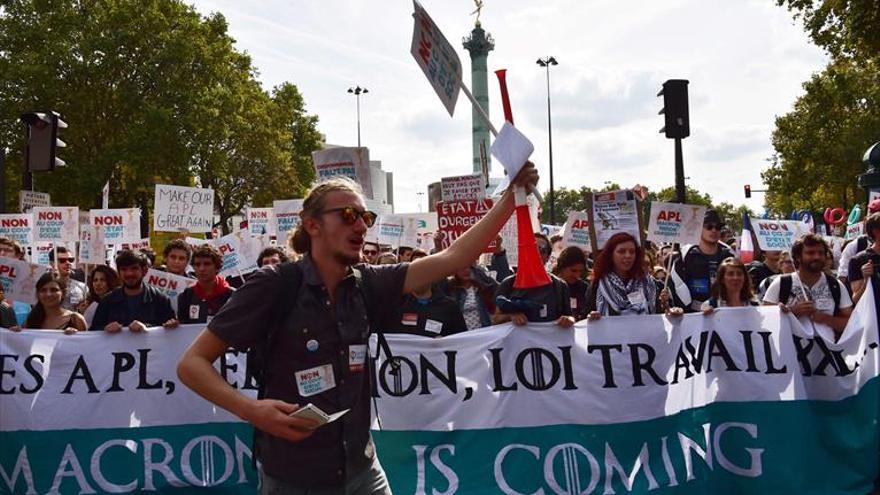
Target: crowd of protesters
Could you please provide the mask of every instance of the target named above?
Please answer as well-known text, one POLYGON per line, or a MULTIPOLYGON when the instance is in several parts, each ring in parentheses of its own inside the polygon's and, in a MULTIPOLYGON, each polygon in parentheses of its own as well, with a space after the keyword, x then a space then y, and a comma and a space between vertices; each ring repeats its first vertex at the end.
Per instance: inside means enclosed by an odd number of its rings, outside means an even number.
MULTIPOLYGON (((537 248, 552 283, 537 289, 515 289, 516 266, 511 267, 501 236, 497 236, 494 250, 445 279, 403 295, 385 331, 440 337, 501 323, 553 322, 565 328, 582 319, 596 320, 607 316, 665 314, 672 317, 692 312, 712 313, 716 308, 778 304, 786 311, 826 323, 839 333, 871 277, 880 273, 880 199, 870 203, 863 237, 847 242, 837 256, 821 235, 809 234, 798 239, 790 251, 759 251, 758 260, 744 264, 736 258, 735 239, 715 210, 706 211, 700 243, 690 246, 658 246, 621 232, 612 236, 598 253, 588 253, 575 246, 561 247, 561 237, 535 233, 537 248)), ((223 257, 211 243, 193 247, 182 239, 174 239, 163 248, 161 265, 154 266, 156 256, 149 250, 122 250, 116 254, 114 266, 100 265, 78 269, 74 255, 62 245, 49 253, 53 271, 36 282, 37 304, 32 307, 8 300, 0 303, 3 327, 61 329, 68 333, 85 330, 119 331, 124 328, 137 332, 154 325, 172 329, 180 324, 208 323, 247 277, 220 277, 223 257), (176 304, 143 281, 150 267, 197 281, 178 296, 176 304)), ((366 241, 360 251, 360 262, 367 265, 382 265, 416 261, 432 253, 406 246, 395 248, 366 241)), ((289 244, 264 248, 257 261, 258 268, 300 259, 289 244)), ((0 236, 0 256, 24 259, 25 251, 14 241, 0 236)), ((442 234, 437 234, 435 245, 441 245, 442 234)))

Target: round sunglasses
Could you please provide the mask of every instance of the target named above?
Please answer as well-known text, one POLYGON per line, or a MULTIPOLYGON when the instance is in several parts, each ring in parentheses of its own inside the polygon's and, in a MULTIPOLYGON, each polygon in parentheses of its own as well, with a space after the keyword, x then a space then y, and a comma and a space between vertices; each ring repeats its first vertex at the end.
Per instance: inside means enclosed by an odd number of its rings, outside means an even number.
POLYGON ((331 213, 338 212, 344 224, 348 225, 352 225, 356 223, 358 219, 362 219, 368 228, 373 226, 377 217, 375 213, 368 210, 359 210, 350 206, 343 207, 324 210, 319 213, 321 215, 331 213))

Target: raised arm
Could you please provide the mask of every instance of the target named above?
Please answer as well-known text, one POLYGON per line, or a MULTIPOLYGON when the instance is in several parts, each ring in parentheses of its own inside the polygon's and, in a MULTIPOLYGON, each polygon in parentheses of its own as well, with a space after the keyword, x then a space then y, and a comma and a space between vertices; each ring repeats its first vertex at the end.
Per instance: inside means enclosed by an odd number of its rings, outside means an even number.
POLYGON ((484 248, 492 241, 510 217, 514 210, 513 186, 527 187, 537 185, 538 175, 532 162, 527 162, 508 189, 484 217, 460 237, 446 250, 420 259, 412 263, 408 270, 404 286, 404 292, 410 292, 416 288, 428 285, 471 265, 479 256, 484 248))

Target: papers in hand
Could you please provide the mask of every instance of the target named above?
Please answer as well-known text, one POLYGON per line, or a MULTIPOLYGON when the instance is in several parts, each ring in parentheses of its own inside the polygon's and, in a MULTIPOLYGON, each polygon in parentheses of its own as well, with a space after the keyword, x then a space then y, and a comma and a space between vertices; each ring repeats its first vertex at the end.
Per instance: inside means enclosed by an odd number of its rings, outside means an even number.
POLYGON ((514 178, 522 168, 534 150, 534 146, 525 135, 508 122, 506 122, 496 137, 490 149, 492 155, 502 164, 510 179, 514 178))
POLYGON ((335 421, 347 413, 350 409, 347 409, 331 414, 326 413, 316 406, 310 403, 290 414, 291 417, 298 417, 308 419, 317 422, 319 426, 335 421))

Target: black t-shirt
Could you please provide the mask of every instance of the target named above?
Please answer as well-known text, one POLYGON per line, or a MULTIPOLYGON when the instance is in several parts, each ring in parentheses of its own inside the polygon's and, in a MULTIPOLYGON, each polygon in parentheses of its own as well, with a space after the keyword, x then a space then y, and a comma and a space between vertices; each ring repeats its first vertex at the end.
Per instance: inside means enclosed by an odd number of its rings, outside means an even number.
POLYGON ((390 327, 385 331, 388 333, 403 333, 435 337, 447 336, 463 332, 468 330, 460 308, 456 300, 441 293, 435 292, 430 299, 421 300, 409 294, 404 296, 399 307, 398 317, 392 322, 390 327))
POLYGON ((771 270, 767 264, 763 262, 756 262, 750 264, 748 268, 748 273, 751 279, 753 288, 758 288, 762 281, 778 273, 771 270))
POLYGON ((552 322, 563 316, 572 316, 572 310, 568 285, 562 280, 551 274, 551 284, 535 288, 525 289, 517 289, 513 287, 516 275, 511 275, 502 282, 496 292, 496 298, 502 296, 514 301, 527 301, 533 304, 523 303, 520 308, 510 311, 505 311, 503 304, 498 306, 502 313, 509 313, 520 312, 524 313, 529 321, 538 322, 552 322))
POLYGON ((852 282, 864 279, 861 269, 863 265, 869 261, 873 261, 876 276, 880 268, 880 255, 871 248, 870 247, 856 255, 850 260, 848 268, 847 279, 852 282))
POLYGON ((713 254, 706 254, 701 252, 698 246, 694 246, 685 253, 683 262, 677 264, 677 270, 689 289, 692 300, 700 302, 691 307, 698 308, 700 303, 710 298, 711 287, 715 280, 718 267, 723 260, 734 256, 730 250, 719 244, 717 251, 713 254))

